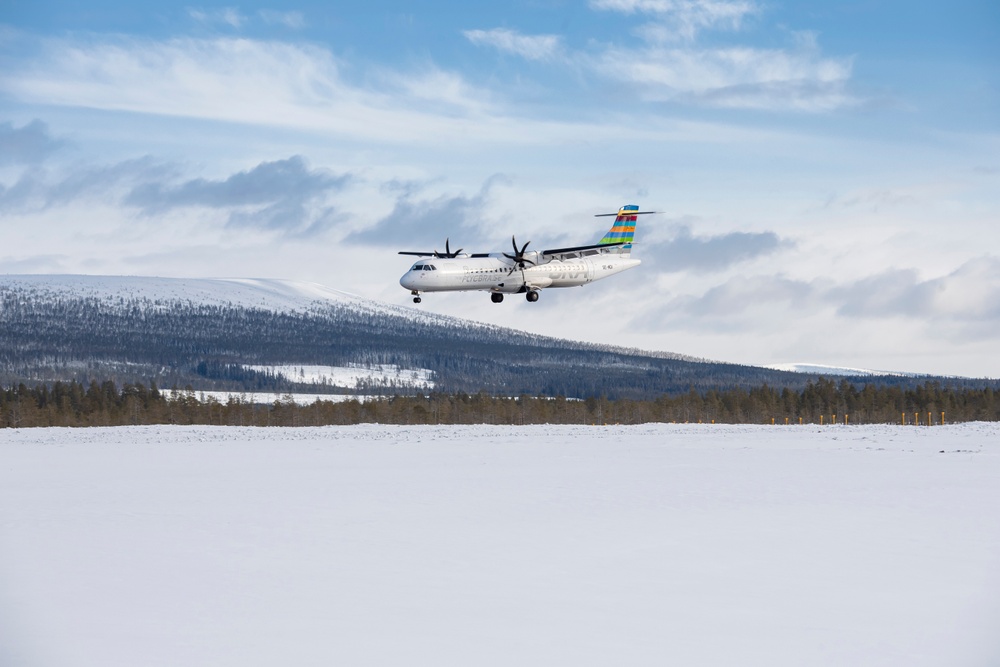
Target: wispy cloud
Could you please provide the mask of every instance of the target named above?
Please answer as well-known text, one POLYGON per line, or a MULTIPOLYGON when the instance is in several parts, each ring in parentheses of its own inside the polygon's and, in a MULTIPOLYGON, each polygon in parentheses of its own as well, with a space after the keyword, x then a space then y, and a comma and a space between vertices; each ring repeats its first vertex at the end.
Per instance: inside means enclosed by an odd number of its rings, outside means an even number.
POLYGON ((711 106, 776 110, 826 111, 857 103, 846 88, 853 66, 851 58, 827 58, 822 56, 814 42, 799 42, 794 50, 742 47, 720 48, 667 48, 656 45, 637 50, 611 47, 594 59, 594 67, 606 77, 640 85, 641 95, 647 99, 699 103, 711 106))
POLYGON ((833 194, 823 203, 822 208, 829 209, 855 209, 868 210, 874 213, 906 205, 913 206, 918 204, 930 194, 939 194, 945 187, 939 184, 923 184, 919 186, 874 189, 870 188, 861 189, 843 194, 833 194))
POLYGON ((917 271, 912 269, 892 270, 862 279, 831 291, 831 295, 841 304, 837 310, 841 315, 852 317, 879 318, 901 316, 916 318, 946 318, 950 320, 988 321, 1000 327, 1000 257, 984 256, 967 262, 947 275, 922 281, 917 271))
POLYGON ((293 29, 301 29, 306 26, 305 15, 299 11, 279 11, 263 9, 257 13, 265 23, 281 25, 293 29))
POLYGON ((712 236, 694 236, 687 225, 678 227, 673 238, 667 241, 642 245, 643 254, 655 259, 655 265, 664 272, 691 271, 697 273, 721 271, 737 264, 772 254, 780 249, 793 247, 793 242, 781 239, 775 232, 733 232, 712 236))
POLYGON ((634 325, 643 331, 683 330, 723 333, 736 333, 762 326, 770 327, 782 319, 774 314, 795 310, 800 316, 814 307, 818 287, 814 282, 777 275, 755 275, 732 278, 698 295, 681 294, 636 316, 633 320, 634 325))
POLYGON ((559 61, 607 80, 632 85, 642 99, 715 107, 823 112, 859 103, 847 88, 853 69, 853 58, 823 56, 816 33, 809 31, 791 32, 791 44, 786 48, 763 48, 748 45, 702 46, 697 36, 704 30, 739 30, 747 17, 762 11, 757 3, 741 0, 591 0, 592 9, 654 16, 656 20, 644 24, 635 31, 644 41, 639 44, 614 39, 605 45, 590 45, 586 51, 565 52, 557 35, 526 35, 507 29, 464 31, 465 37, 475 44, 486 45, 533 60, 555 60, 559 54, 559 61))
POLYGON ((974 342, 995 338, 1000 324, 1000 257, 985 256, 966 262, 946 275, 923 280, 916 269, 895 269, 837 284, 831 279, 806 280, 780 275, 757 275, 733 277, 698 294, 677 295, 666 302, 636 317, 635 324, 645 330, 680 329, 711 332, 738 332, 754 327, 767 328, 790 317, 805 318, 822 311, 841 321, 905 321, 928 329, 932 336, 958 342, 974 342))
POLYGON ((300 155, 281 160, 263 162, 249 169, 216 179, 184 178, 179 166, 145 157, 107 165, 73 165, 72 169, 49 170, 38 167, 29 168, 9 187, 0 184, 0 212, 23 213, 73 205, 83 201, 100 202, 132 212, 137 211, 146 218, 159 218, 178 209, 203 209, 214 212, 220 226, 252 228, 292 235, 307 235, 321 231, 335 222, 334 210, 328 201, 354 181, 352 175, 311 168, 300 155))
POLYGON ((145 156, 109 165, 75 165, 71 170, 54 172, 40 167, 26 169, 11 186, 0 185, 0 211, 16 212, 39 211, 86 200, 97 201, 117 201, 123 191, 149 181, 170 178, 176 174, 174 167, 145 156))
POLYGON ((188 15, 194 20, 204 24, 213 25, 220 24, 227 25, 238 30, 247 23, 248 18, 236 8, 232 7, 225 7, 223 8, 204 9, 200 8, 187 8, 188 15))
POLYGON ((228 225, 299 233, 309 229, 315 229, 317 221, 328 218, 331 210, 322 203, 327 194, 341 190, 350 180, 349 175, 337 175, 321 170, 311 170, 301 156, 294 156, 285 160, 261 163, 251 169, 233 174, 224 179, 214 180, 199 178, 175 184, 152 182, 136 186, 124 199, 124 204, 138 208, 148 215, 159 214, 176 208, 191 207, 205 207, 228 211, 228 225))
POLYGON ((437 141, 461 131, 470 103, 440 112, 450 101, 445 96, 428 101, 427 93, 440 83, 440 74, 434 70, 378 79, 386 88, 365 87, 348 81, 343 75, 344 65, 325 48, 310 45, 234 38, 198 39, 182 38, 160 41, 121 38, 97 43, 55 40, 44 43, 44 57, 0 74, 0 88, 20 99, 33 102, 283 126, 344 133, 356 138, 395 141, 437 141))
POLYGON ((0 165, 11 164, 38 164, 65 145, 65 141, 53 138, 46 123, 37 119, 19 128, 15 128, 12 123, 0 123, 0 165))
MULTIPOLYGON (((213 8, 209 9, 189 7, 187 11, 188 16, 200 24, 207 26, 216 26, 220 25, 239 30, 249 25, 254 17, 244 14, 237 8, 233 7, 213 8)), ((268 25, 279 25, 296 30, 304 28, 306 24, 304 14, 300 11, 282 11, 267 9, 261 9, 256 12, 256 18, 268 25)))
POLYGON ((508 182, 504 176, 496 175, 486 181, 478 193, 471 195, 444 195, 431 198, 422 198, 420 189, 404 189, 391 212, 371 227, 363 231, 354 233, 347 238, 347 242, 382 244, 391 239, 393 243, 410 243, 420 245, 411 249, 418 251, 443 250, 446 237, 453 240, 452 250, 471 241, 479 241, 482 235, 480 229, 484 220, 491 189, 497 185, 508 182))
POLYGON ((506 28, 498 28, 490 30, 466 30, 462 33, 472 44, 491 46, 501 51, 507 52, 531 60, 546 60, 554 58, 559 54, 561 47, 561 40, 559 36, 550 34, 532 35, 526 35, 506 28))
POLYGON ((656 18, 655 22, 644 25, 639 31, 645 38, 656 41, 671 41, 679 38, 689 40, 694 39, 698 32, 705 29, 739 29, 746 17, 760 12, 760 7, 757 3, 743 0, 591 0, 590 5, 593 9, 615 11, 628 14, 641 14, 652 15, 656 18))
POLYGON ((703 124, 655 119, 638 124, 622 118, 612 122, 568 122, 564 118, 540 119, 524 117, 517 106, 493 101, 498 96, 457 74, 427 64, 412 70, 366 68, 345 64, 322 46, 237 38, 148 40, 114 37, 98 42, 86 40, 48 40, 41 45, 41 55, 0 72, 0 91, 25 102, 258 124, 338 134, 354 141, 374 141, 401 144, 442 146, 461 136, 463 148, 473 144, 538 145, 580 141, 714 137, 726 129, 703 124))
POLYGON ((8 256, 0 257, 0 265, 5 273, 11 274, 26 273, 65 273, 67 265, 71 265, 72 258, 66 255, 56 254, 38 254, 28 257, 14 257, 8 256))

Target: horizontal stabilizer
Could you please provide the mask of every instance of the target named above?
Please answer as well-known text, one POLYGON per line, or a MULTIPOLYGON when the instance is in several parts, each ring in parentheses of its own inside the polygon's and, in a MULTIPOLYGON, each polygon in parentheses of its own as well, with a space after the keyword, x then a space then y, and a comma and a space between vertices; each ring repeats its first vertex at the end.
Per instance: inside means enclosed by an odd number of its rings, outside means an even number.
POLYGON ((655 214, 659 212, 653 211, 628 211, 624 213, 621 212, 617 213, 599 214, 595 214, 594 218, 595 217, 607 217, 625 215, 636 215, 655 214))

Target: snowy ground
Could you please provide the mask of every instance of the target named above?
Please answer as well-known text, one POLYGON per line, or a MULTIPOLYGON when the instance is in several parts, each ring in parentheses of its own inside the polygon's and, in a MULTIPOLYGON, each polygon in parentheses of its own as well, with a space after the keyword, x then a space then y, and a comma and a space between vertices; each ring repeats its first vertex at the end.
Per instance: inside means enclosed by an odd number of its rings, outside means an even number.
POLYGON ((0 430, 0 665, 13 666, 388 665, 813 665, 996 666, 1000 657, 1000 424, 939 427, 783 427, 660 425, 633 427, 336 427, 312 429, 176 427, 0 430))
POLYGON ((429 390, 434 388, 433 371, 426 369, 403 369, 396 365, 388 364, 376 365, 368 367, 360 366, 341 367, 316 365, 289 365, 249 365, 244 367, 252 370, 276 374, 292 382, 340 387, 352 389, 361 381, 417 387, 429 390))
POLYGON ((312 404, 318 400, 336 403, 354 400, 365 402, 374 398, 375 396, 355 394, 329 394, 273 392, 240 392, 207 390, 193 392, 193 396, 203 403, 209 399, 213 399, 225 405, 231 398, 242 403, 261 404, 270 404, 288 401, 303 406, 312 404))

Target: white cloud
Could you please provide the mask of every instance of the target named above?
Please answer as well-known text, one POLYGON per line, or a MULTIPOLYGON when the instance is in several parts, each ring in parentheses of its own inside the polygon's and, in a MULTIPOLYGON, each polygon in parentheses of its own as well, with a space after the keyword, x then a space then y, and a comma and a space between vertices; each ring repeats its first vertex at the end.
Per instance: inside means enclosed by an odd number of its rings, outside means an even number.
POLYGON ((693 235, 688 225, 682 225, 675 229, 672 238, 662 242, 644 243, 644 253, 656 262, 662 272, 720 272, 734 265, 770 255, 780 250, 794 247, 794 242, 782 238, 774 232, 742 232, 736 231, 715 235, 693 235))
MULTIPOLYGON (((653 101, 668 101, 718 107, 821 112, 855 104, 857 100, 846 90, 853 68, 852 58, 832 58, 821 55, 816 32, 800 31, 791 33, 793 45, 788 49, 743 46, 702 48, 694 41, 698 32, 705 29, 739 29, 746 17, 759 11, 759 5, 749 1, 681 0, 592 0, 591 8, 628 13, 654 14, 658 21, 641 26, 637 31, 648 43, 644 46, 613 43, 590 51, 565 54, 559 60, 579 66, 607 80, 637 85, 640 98, 653 101), (679 38, 685 43, 670 45, 679 38)), ((552 60, 562 53, 561 39, 554 35, 527 36, 508 29, 498 28, 490 31, 470 30, 463 33, 473 44, 486 45, 533 60, 552 60)))
MULTIPOLYGON (((396 141, 440 140, 460 130, 467 107, 459 97, 435 96, 436 112, 421 111, 424 99, 442 83, 439 72, 416 73, 381 82, 396 88, 374 89, 353 84, 343 77, 344 65, 327 50, 316 46, 233 38, 201 39, 179 38, 166 41, 124 40, 96 44, 64 41, 48 41, 45 58, 0 76, 0 87, 22 100, 39 103, 116 110, 340 132, 357 138, 396 141), (439 108, 450 104, 459 106, 443 115, 439 108)), ((470 92, 466 97, 471 100, 484 99, 470 92)))
POLYGON ((300 155, 286 159, 260 163, 254 167, 218 180, 199 178, 178 183, 163 179, 150 179, 133 187, 123 201, 126 205, 138 208, 150 216, 156 216, 177 208, 206 208, 228 211, 228 226, 275 230, 291 234, 314 233, 328 226, 333 211, 324 202, 330 193, 340 191, 351 179, 350 175, 338 175, 310 168, 300 155))
POLYGON ((65 141, 51 137, 47 123, 36 119, 20 128, 15 128, 12 123, 0 123, 0 165, 11 164, 34 164, 42 162, 45 158, 65 145, 65 141))
POLYGON ((882 323, 888 326, 895 322, 918 329, 920 333, 908 332, 911 339, 946 340, 956 344, 973 343, 995 339, 1000 320, 1000 259, 991 255, 970 260, 941 277, 921 280, 916 269, 895 269, 840 283, 821 277, 807 279, 782 275, 738 275, 710 287, 700 294, 677 294, 653 307, 642 310, 633 320, 637 327, 645 331, 772 332, 787 326, 789 319, 796 318, 802 330, 845 331, 864 322, 882 323))
POLYGON ((188 8, 188 12, 189 16, 199 22, 207 24, 225 24, 237 29, 241 28, 247 21, 247 17, 239 12, 237 8, 230 7, 207 10, 196 8, 188 8))
POLYGON ((652 41, 669 41, 679 38, 691 40, 703 29, 727 29, 736 30, 740 28, 745 18, 760 11, 758 4, 747 0, 591 0, 590 5, 594 9, 615 11, 627 14, 637 13, 654 15, 658 21, 643 26, 639 31, 642 36, 652 41))
POLYGON ((705 124, 654 119, 639 124, 624 118, 608 124, 526 118, 491 101, 495 96, 456 74, 430 66, 410 71, 368 69, 361 72, 339 60, 327 49, 314 45, 236 38, 148 40, 118 38, 112 41, 47 40, 41 44, 41 56, 0 72, 0 90, 23 102, 204 119, 289 128, 336 134, 357 141, 373 141, 426 146, 458 145, 465 150, 478 145, 546 145, 585 141, 664 140, 673 138, 716 137, 727 130, 705 124))
POLYGON ((648 99, 698 102, 712 106, 784 110, 824 111, 852 104, 856 101, 845 89, 852 70, 851 59, 824 58, 812 49, 792 51, 738 47, 711 49, 689 48, 666 48, 655 46, 638 51, 612 47, 597 57, 593 64, 604 76, 642 86, 642 95, 648 99))
POLYGON ((774 275, 735 276, 723 283, 710 288, 700 295, 683 294, 645 310, 634 318, 634 324, 641 329, 653 331, 678 329, 712 332, 726 331, 737 332, 750 330, 773 329, 783 319, 774 317, 776 312, 786 313, 792 311, 801 313, 813 311, 815 306, 813 299, 817 289, 815 282, 774 275))
POLYGON ((259 15, 265 23, 283 25, 289 28, 296 29, 301 29, 305 27, 305 19, 303 13, 299 11, 290 11, 284 12, 264 9, 259 11, 259 15))
POLYGON ((560 50, 560 38, 555 35, 524 35, 512 30, 500 28, 489 30, 469 30, 463 31, 463 35, 472 43, 478 45, 487 45, 522 57, 529 60, 546 60, 557 56, 560 50))
POLYGON ((494 96, 487 90, 479 89, 469 83, 458 74, 428 66, 417 74, 392 70, 382 70, 376 77, 384 85, 382 89, 388 94, 395 94, 414 103, 418 101, 427 112, 435 112, 454 117, 457 112, 483 119, 497 113, 491 101, 494 96))
POLYGON ((860 280, 832 292, 833 297, 843 303, 837 312, 848 317, 882 318, 899 316, 947 322, 950 326, 988 323, 993 334, 1000 323, 1000 258, 987 256, 970 260, 947 275, 923 281, 919 279, 916 270, 892 270, 860 280))

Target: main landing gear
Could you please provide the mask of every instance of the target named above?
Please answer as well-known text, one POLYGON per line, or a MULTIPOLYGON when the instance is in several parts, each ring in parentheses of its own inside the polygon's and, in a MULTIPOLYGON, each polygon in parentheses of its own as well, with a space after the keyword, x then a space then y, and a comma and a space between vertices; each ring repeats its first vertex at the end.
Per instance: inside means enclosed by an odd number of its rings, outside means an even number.
MULTIPOLYGON (((539 298, 539 290, 528 290, 525 295, 528 302, 537 302, 539 298)), ((495 292, 491 294, 491 301, 494 303, 501 303, 504 299, 504 294, 495 292)))

